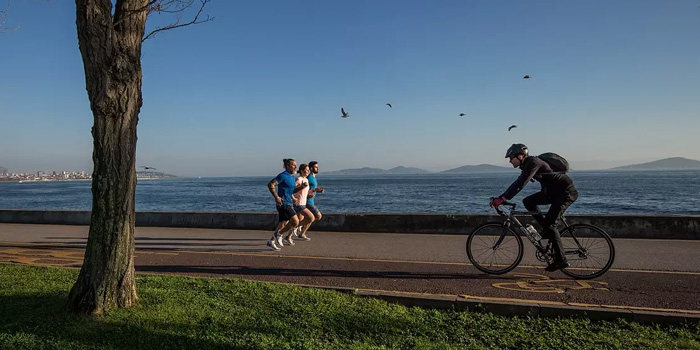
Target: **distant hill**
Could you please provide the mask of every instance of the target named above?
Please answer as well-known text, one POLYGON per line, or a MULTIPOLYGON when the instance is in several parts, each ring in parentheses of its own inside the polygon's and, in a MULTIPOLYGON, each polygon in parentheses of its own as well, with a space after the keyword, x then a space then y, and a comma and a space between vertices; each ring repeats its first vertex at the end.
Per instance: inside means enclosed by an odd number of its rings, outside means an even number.
POLYGON ((137 171, 136 173, 137 179, 152 179, 169 178, 173 178, 177 177, 177 176, 165 173, 152 171, 137 171))
POLYGON ((366 167, 360 168, 345 169, 334 171, 327 172, 323 172, 323 175, 389 175, 412 174, 422 174, 429 173, 429 171, 423 169, 411 167, 399 166, 388 170, 377 168, 366 167))
POLYGON ((700 161, 696 160, 679 157, 673 157, 655 161, 612 168, 609 170, 700 170, 700 161))
POLYGON ((425 174, 430 172, 421 168, 411 167, 397 166, 397 167, 390 169, 385 172, 388 174, 425 174))
POLYGON ((512 168, 498 166, 487 164, 481 164, 477 165, 467 165, 460 167, 442 171, 442 173, 473 173, 494 172, 499 172, 512 171, 512 168))

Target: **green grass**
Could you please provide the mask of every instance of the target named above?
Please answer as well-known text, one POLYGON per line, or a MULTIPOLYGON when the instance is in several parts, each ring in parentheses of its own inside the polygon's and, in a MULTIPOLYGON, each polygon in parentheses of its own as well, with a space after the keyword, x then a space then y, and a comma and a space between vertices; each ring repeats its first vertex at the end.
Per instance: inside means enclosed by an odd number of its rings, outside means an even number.
POLYGON ((700 349, 700 325, 681 327, 651 327, 623 321, 611 322, 594 322, 584 319, 540 319, 504 317, 479 313, 408 308, 379 300, 348 295, 337 292, 231 279, 216 279, 150 275, 138 275, 139 304, 129 309, 112 311, 100 316, 77 316, 59 312, 67 299, 67 293, 78 274, 76 270, 0 264, 0 349, 325 349, 615 349, 619 348, 700 349))

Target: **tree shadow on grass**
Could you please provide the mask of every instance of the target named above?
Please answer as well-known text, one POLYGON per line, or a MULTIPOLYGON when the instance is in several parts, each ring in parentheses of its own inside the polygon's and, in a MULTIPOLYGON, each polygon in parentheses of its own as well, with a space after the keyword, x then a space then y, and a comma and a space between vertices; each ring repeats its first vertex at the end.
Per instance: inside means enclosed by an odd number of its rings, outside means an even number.
MULTIPOLYGON (((85 316, 66 313, 62 310, 67 301, 67 293, 37 293, 17 295, 0 295, 0 348, 122 349, 240 349, 283 348, 293 344, 296 348, 314 348, 331 346, 351 342, 361 333, 366 335, 381 334, 390 338, 402 337, 393 330, 410 327, 406 320, 380 315, 361 314, 350 310, 336 310, 327 316, 328 328, 323 336, 313 335, 306 328, 277 329, 264 322, 235 322, 191 315, 186 322, 153 320, 146 315, 135 306, 132 310, 139 315, 131 315, 129 309, 110 312, 99 316, 85 316)), ((264 310, 268 305, 252 313, 259 315, 284 314, 271 317, 271 322, 293 323, 299 321, 290 309, 264 310)))
MULTIPOLYGON (((0 348, 7 346, 23 348, 54 348, 69 349, 73 348, 140 349, 246 349, 250 346, 232 344, 221 338, 207 337, 207 321, 194 324, 168 323, 139 319, 134 322, 123 321, 119 322, 110 320, 110 315, 94 316, 85 316, 66 313, 62 310, 67 301, 67 293, 54 293, 48 294, 0 295, 0 348)), ((238 329, 242 332, 267 333, 264 327, 254 329, 238 329)), ((277 333, 273 330, 269 330, 270 336, 277 333)))

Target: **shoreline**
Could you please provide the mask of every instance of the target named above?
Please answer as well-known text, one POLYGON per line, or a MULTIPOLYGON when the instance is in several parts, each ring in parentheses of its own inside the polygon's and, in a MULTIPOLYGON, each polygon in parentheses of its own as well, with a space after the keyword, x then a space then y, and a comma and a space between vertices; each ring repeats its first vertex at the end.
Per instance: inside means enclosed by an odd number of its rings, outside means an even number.
MULTIPOLYGON (((93 179, 64 179, 60 180, 56 179, 46 180, 29 180, 31 179, 23 180, 8 180, 0 179, 0 183, 35 183, 58 182, 75 182, 90 181, 93 179)), ((176 177, 170 177, 154 178, 148 177, 150 178, 137 178, 137 181, 142 180, 153 180, 168 179, 172 179, 176 177)))

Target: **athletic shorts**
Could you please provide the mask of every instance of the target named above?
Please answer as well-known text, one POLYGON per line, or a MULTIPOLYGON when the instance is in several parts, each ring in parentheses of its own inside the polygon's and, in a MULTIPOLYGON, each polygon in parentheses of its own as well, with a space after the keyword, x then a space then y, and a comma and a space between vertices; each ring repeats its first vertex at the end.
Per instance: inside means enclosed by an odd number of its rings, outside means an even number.
POLYGON ((320 214, 320 212, 318 208, 314 205, 307 204, 306 207, 306 209, 310 210, 313 214, 314 216, 318 217, 320 214))
POLYGON ((277 208, 279 215, 279 220, 280 222, 285 221, 287 221, 297 214, 296 213, 291 205, 283 205, 281 206, 277 206, 277 208))
POLYGON ((307 206, 305 205, 294 205, 293 210, 294 208, 295 212, 299 213, 305 209, 306 209, 307 206))

